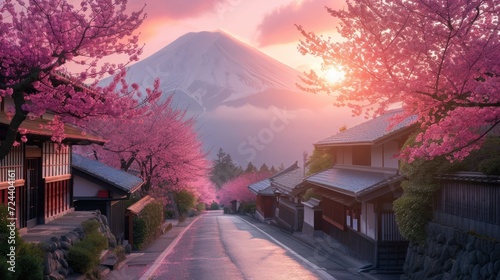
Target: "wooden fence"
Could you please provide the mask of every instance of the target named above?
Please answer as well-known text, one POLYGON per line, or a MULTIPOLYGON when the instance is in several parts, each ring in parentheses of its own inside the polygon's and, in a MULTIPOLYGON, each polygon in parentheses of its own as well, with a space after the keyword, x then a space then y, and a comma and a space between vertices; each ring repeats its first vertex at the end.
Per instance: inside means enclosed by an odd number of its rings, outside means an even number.
POLYGON ((454 180, 443 180, 441 189, 436 194, 434 204, 434 220, 438 223, 467 231, 471 231, 500 240, 500 184, 492 181, 482 180, 475 180, 465 177, 458 177, 454 180))

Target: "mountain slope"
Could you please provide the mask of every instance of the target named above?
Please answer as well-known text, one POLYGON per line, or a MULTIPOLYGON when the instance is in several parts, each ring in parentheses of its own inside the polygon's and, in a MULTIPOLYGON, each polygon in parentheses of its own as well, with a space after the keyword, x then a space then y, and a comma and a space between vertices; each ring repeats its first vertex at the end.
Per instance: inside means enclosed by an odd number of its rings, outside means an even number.
POLYGON ((331 104, 332 98, 300 92, 296 86, 300 72, 270 57, 248 45, 223 32, 201 32, 185 34, 156 53, 133 65, 128 69, 127 80, 149 88, 155 79, 160 77, 162 90, 165 97, 173 93, 175 105, 181 108, 187 108, 189 116, 196 117, 206 148, 214 153, 221 147, 243 166, 250 161, 259 165, 264 162, 271 164, 289 163, 300 159, 304 150, 312 150, 312 143, 332 134, 345 123, 340 116, 348 116, 346 109, 339 113, 331 104), (339 120, 338 124, 330 120, 339 120))

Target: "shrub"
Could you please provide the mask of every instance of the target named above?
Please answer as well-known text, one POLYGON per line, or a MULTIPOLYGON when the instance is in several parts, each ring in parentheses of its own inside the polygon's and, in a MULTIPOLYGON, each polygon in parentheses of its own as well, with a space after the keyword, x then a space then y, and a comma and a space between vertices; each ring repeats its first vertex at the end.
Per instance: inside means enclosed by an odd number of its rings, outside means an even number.
POLYGON ((220 209, 218 203, 214 201, 213 201, 210 206, 210 210, 218 210, 220 209))
POLYGON ((145 206, 141 212, 134 219, 134 245, 137 249, 141 249, 144 245, 156 238, 161 231, 161 227, 164 219, 163 214, 163 205, 159 202, 155 201, 145 206))
POLYGON ((432 197, 432 193, 425 195, 417 195, 414 193, 406 193, 402 196, 394 201, 394 210, 396 214, 396 221, 402 235, 405 239, 413 241, 420 244, 424 243, 426 238, 426 233, 425 229, 428 222, 432 216, 432 211, 430 206, 432 197))
POLYGON ((304 201, 308 201, 311 198, 321 199, 321 196, 317 194, 314 193, 312 188, 308 188, 310 189, 307 189, 303 196, 302 200, 304 201))
POLYGON ((108 247, 108 243, 107 239, 103 234, 99 232, 99 223, 95 220, 90 220, 82 223, 82 226, 85 234, 84 238, 74 244, 70 249, 68 253, 68 263, 74 271, 86 275, 87 278, 95 278, 93 275, 100 261, 100 253, 108 247))
POLYGON ((166 209, 165 212, 165 219, 172 219, 174 217, 175 213, 175 211, 171 209, 166 209))
POLYGON ((106 237, 99 232, 94 231, 88 234, 79 242, 77 244, 82 247, 87 248, 95 254, 98 255, 104 250, 108 247, 108 242, 106 237))
MULTIPOLYGON (((10 251, 10 246, 8 237, 10 236, 10 229, 8 226, 11 221, 7 219, 10 217, 8 212, 8 208, 4 205, 0 203, 0 256, 4 256, 5 257, 10 251)), ((15 228, 15 244, 18 245, 22 242, 19 236, 19 234, 17 228, 15 228)))
POLYGON ((146 222, 143 218, 139 217, 136 216, 133 221, 133 242, 134 248, 138 249, 142 249, 142 247, 145 242, 147 234, 146 222))
POLYGON ((86 274, 91 272, 99 263, 99 256, 94 255, 93 251, 81 246, 78 246, 76 242, 76 244, 70 248, 68 255, 68 261, 71 267, 74 271, 82 274, 86 274))
POLYGON ((19 247, 19 256, 16 262, 16 279, 28 279, 39 280, 43 279, 44 257, 44 252, 39 244, 23 242, 19 247))
POLYGON ((196 197, 192 193, 187 190, 181 190, 179 191, 174 193, 175 201, 177 205, 180 214, 187 214, 189 210, 193 208, 195 206, 196 202, 196 197))
POLYGON ((9 266, 5 257, 6 256, 0 255, 0 276, 2 276, 2 279, 5 280, 11 280, 13 277, 13 273, 8 270, 9 266))
MULTIPOLYGON (((410 163, 401 163, 401 172, 409 179, 401 183, 404 191, 403 196, 393 202, 396 218, 396 222, 403 237, 410 241, 421 243, 425 242, 426 234, 426 226, 428 222, 432 217, 432 200, 435 193, 439 188, 439 184, 436 177, 443 174, 456 172, 464 168, 463 164, 452 164, 443 156, 437 157, 432 160, 418 159, 410 163)), ((410 137, 405 145, 410 146, 415 145, 414 137, 410 137)))
POLYGON ((82 223, 83 230, 86 235, 95 232, 99 232, 99 228, 100 226, 98 221, 94 219, 90 220, 89 220, 82 223))
POLYGON ((254 213, 256 210, 256 202, 243 202, 240 206, 240 213, 254 213))
POLYGON ((479 163, 479 171, 487 175, 500 175, 500 158, 492 158, 490 159, 486 159, 479 163))
POLYGON ((118 263, 119 262, 121 262, 125 260, 126 259, 126 255, 125 248, 123 246, 119 245, 113 249, 113 253, 116 255, 118 263))
POLYGON ((198 203, 196 206, 196 210, 199 212, 206 210, 205 205, 205 203, 198 203))

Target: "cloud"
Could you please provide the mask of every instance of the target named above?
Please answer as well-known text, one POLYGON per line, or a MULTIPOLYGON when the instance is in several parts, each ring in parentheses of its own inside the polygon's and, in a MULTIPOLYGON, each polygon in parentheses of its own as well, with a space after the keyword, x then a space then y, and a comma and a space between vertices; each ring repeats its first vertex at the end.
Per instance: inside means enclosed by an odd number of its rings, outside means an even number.
POLYGON ((233 0, 191 0, 187 1, 171 0, 139 0, 137 1, 129 1, 128 8, 129 11, 137 11, 144 7, 144 11, 147 15, 146 19, 139 29, 146 38, 153 36, 159 31, 158 29, 164 24, 171 24, 186 19, 201 17, 206 14, 215 13, 219 13, 221 9, 225 9, 233 0))
POLYGON ((131 7, 142 7, 146 2, 146 6, 145 10, 149 17, 154 21, 158 19, 173 20, 177 20, 202 16, 204 14, 213 12, 225 5, 230 0, 191 0, 187 1, 171 0, 143 0, 139 1, 128 2, 131 7))
POLYGON ((294 24, 301 25, 306 29, 317 33, 329 30, 333 30, 336 24, 335 19, 326 11, 325 6, 332 8, 339 8, 344 4, 343 1, 319 0, 306 0, 298 3, 294 2, 280 7, 265 16, 258 28, 259 34, 257 40, 261 47, 278 44, 297 42, 302 36, 296 28, 294 24))

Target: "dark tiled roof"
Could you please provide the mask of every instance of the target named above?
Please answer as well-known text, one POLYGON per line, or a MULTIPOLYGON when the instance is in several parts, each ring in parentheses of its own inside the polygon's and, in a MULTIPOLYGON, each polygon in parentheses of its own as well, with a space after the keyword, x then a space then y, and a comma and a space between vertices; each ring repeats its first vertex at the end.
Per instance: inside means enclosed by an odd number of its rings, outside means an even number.
POLYGON ((464 172, 457 172, 455 173, 442 175, 438 177, 438 179, 443 180, 464 181, 478 182, 487 183, 493 183, 497 184, 500 183, 500 176, 496 175, 486 175, 480 172, 466 172, 462 171, 464 172))
POLYGON ((410 117, 389 129, 392 117, 403 111, 399 109, 397 110, 392 110, 383 115, 358 125, 315 143, 316 146, 330 146, 361 143, 372 144, 388 136, 411 126, 414 122, 416 118, 414 117, 410 117))
POLYGON ((256 194, 271 195, 273 195, 273 193, 271 189, 271 180, 268 178, 252 184, 248 186, 249 190, 256 194))
POLYGON ((85 158, 83 156, 72 153, 72 168, 80 171, 86 174, 94 177, 110 185, 128 193, 131 193, 138 189, 143 183, 144 181, 140 178, 126 172, 114 168, 97 161, 85 158))
POLYGON ((252 184, 248 186, 249 190, 256 194, 267 195, 274 195, 273 190, 271 187, 271 180, 276 177, 289 172, 298 168, 297 162, 294 163, 294 164, 287 168, 273 175, 268 178, 252 184))
POLYGON ((387 185, 387 184, 396 180, 401 180, 403 177, 394 172, 392 173, 372 171, 333 167, 333 168, 314 174, 306 178, 305 181, 329 189, 351 196, 356 196, 374 189, 387 185))
POLYGON ((289 172, 282 174, 271 179, 271 184, 281 191, 282 193, 289 194, 293 193, 297 188, 301 186, 304 178, 304 172, 302 168, 298 168, 289 172))
MULTIPOLYGON (((64 133, 66 137, 62 142, 73 142, 76 144, 87 144, 91 143, 104 144, 106 140, 94 135, 89 134, 84 132, 78 128, 68 124, 64 124, 64 133)), ((18 131, 22 131, 25 130, 27 135, 37 136, 41 136, 48 139, 49 141, 52 136, 53 131, 49 129, 43 128, 49 126, 49 120, 38 118, 31 120, 27 118, 25 121, 23 121, 18 131)), ((0 124, 7 128, 10 124, 11 120, 6 116, 4 112, 0 112, 0 124)))

